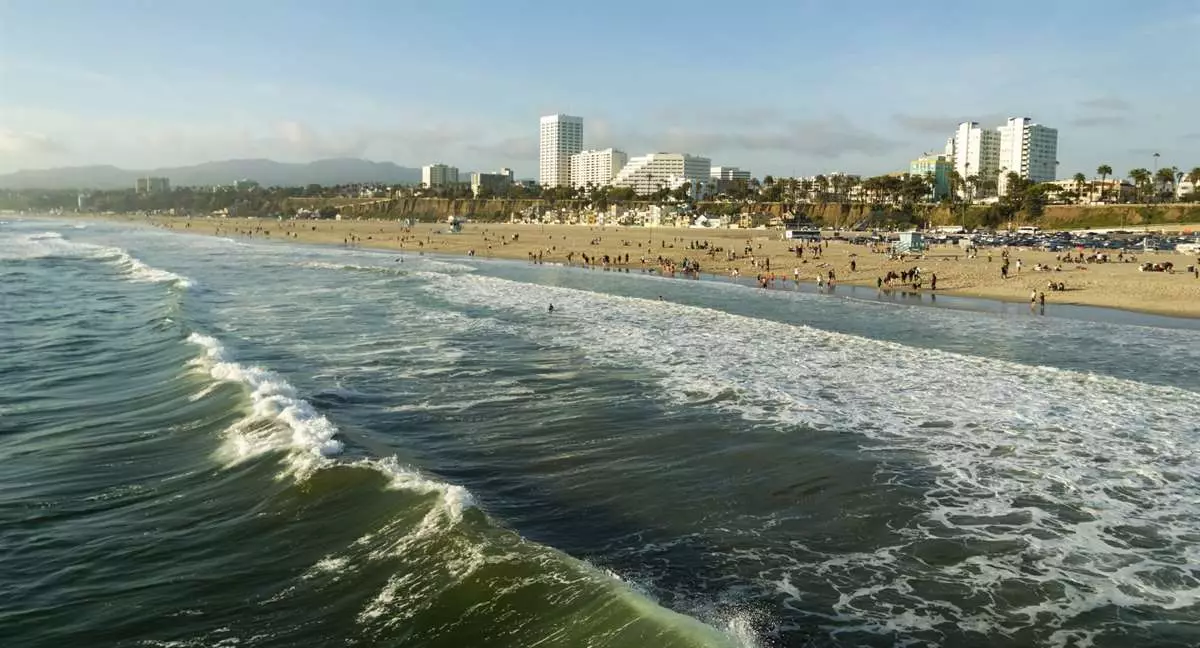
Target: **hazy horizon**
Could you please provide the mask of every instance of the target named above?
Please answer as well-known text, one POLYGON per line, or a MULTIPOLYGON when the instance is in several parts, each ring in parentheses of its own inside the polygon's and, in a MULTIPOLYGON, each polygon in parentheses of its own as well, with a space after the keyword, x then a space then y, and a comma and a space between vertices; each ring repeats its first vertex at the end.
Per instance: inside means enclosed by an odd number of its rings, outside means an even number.
POLYGON ((559 111, 584 117, 586 148, 618 147, 632 155, 668 149, 706 155, 716 164, 746 167, 756 175, 809 175, 834 171, 876 174, 898 170, 924 151, 941 151, 955 123, 969 119, 993 127, 1007 116, 1028 116, 1059 130, 1059 178, 1109 163, 1120 176, 1132 167, 1172 166, 1190 168, 1200 163, 1200 89, 1187 62, 1199 60, 1200 1, 1165 0, 1150 13, 1116 1, 1011 4, 953 9, 871 3, 823 8, 816 3, 761 3, 739 13, 703 11, 676 1, 650 5, 619 1, 555 14, 530 1, 484 6, 395 6, 382 2, 297 3, 273 6, 210 2, 202 13, 187 5, 150 6, 135 2, 17 2, 0 5, 0 172, 103 164, 136 171, 237 159, 303 162, 346 156, 413 167, 439 161, 472 171, 511 166, 521 178, 536 176, 538 116, 559 111))

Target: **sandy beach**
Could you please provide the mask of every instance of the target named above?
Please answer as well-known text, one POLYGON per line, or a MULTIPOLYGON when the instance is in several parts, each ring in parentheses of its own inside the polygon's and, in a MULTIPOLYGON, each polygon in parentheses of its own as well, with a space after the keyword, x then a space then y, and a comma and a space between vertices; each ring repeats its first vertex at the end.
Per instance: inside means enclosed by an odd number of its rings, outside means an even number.
MULTIPOLYGON (((729 230, 493 224, 467 224, 456 234, 445 224, 419 224, 410 229, 395 221, 273 221, 246 219, 191 219, 155 217, 121 219, 189 233, 241 238, 394 250, 409 253, 436 253, 522 260, 581 265, 586 262, 602 267, 606 255, 609 266, 637 271, 664 272, 681 269, 685 258, 699 263, 701 272, 746 277, 775 277, 774 282, 827 280, 832 270, 836 283, 874 286, 889 274, 920 269, 920 291, 930 291, 935 274, 937 293, 1027 302, 1034 291, 1044 293, 1046 303, 1098 306, 1177 316, 1200 317, 1200 279, 1185 269, 1198 263, 1197 258, 1170 252, 1137 253, 1119 263, 1113 250, 1108 263, 1065 261, 1062 253, 1016 248, 1008 249, 1009 277, 1002 277, 1002 248, 980 248, 974 258, 953 245, 934 245, 923 256, 892 259, 884 249, 835 241, 815 247, 809 244, 798 258, 792 241, 782 240, 777 230, 729 230), (1144 272, 1139 269, 1142 262, 1172 263, 1177 272, 1144 272), (1050 291, 1049 283, 1062 284, 1064 291, 1050 291)), ((893 288, 913 290, 913 282, 896 280, 893 288)))

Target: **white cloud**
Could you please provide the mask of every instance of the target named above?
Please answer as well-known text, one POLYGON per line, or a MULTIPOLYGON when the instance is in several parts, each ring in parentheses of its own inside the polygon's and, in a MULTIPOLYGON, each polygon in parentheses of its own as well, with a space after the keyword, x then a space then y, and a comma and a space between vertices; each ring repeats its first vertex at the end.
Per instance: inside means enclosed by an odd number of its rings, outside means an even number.
POLYGON ((1132 110, 1133 106, 1128 102, 1118 97, 1112 96, 1094 98, 1080 101, 1079 104, 1080 108, 1087 110, 1113 112, 1124 112, 1132 110))
POLYGON ((1002 113, 991 113, 979 115, 974 114, 952 115, 915 115, 900 113, 893 115, 893 120, 905 129, 913 132, 948 136, 952 135, 959 124, 968 121, 974 121, 988 127, 1004 123, 1008 116, 1002 113))
POLYGON ((65 149, 60 143, 44 134, 31 132, 22 132, 6 129, 0 129, 0 155, 11 156, 35 156, 60 152, 65 149))

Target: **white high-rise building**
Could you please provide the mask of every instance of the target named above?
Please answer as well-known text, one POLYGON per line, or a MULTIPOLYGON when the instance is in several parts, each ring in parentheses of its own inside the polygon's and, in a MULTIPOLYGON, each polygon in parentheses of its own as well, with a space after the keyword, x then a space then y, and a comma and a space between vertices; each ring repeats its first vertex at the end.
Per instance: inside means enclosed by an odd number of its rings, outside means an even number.
POLYGON ((583 151, 583 118, 557 114, 541 117, 539 137, 539 182, 544 187, 554 187, 570 185, 570 157, 583 151))
POLYGON ((711 181, 711 159, 679 153, 654 153, 632 158, 613 180, 612 185, 620 187, 630 187, 639 195, 651 194, 660 189, 674 189, 686 183, 690 183, 694 192, 711 181))
MULTIPOLYGON (((952 149, 953 168, 964 179, 976 175, 981 182, 997 181, 999 170, 1000 133, 996 130, 981 128, 977 122, 963 122, 958 127, 951 141, 947 145, 947 149, 952 149)), ((977 191, 976 196, 980 195, 977 191)))
POLYGON ((612 148, 601 150, 592 150, 579 152, 570 157, 570 184, 575 187, 586 187, 590 184, 596 186, 608 186, 613 179, 628 162, 628 155, 622 151, 612 148))
POLYGON ((1007 174, 1014 172, 1036 183, 1055 181, 1057 171, 1057 146, 1058 134, 1056 129, 1034 123, 1031 118, 1009 118, 1005 125, 998 127, 1000 141, 998 165, 1000 195, 1006 194, 1007 174))
POLYGON ((457 184, 459 180, 459 171, 457 167, 450 166, 438 163, 422 167, 422 186, 428 188, 440 187, 457 184))

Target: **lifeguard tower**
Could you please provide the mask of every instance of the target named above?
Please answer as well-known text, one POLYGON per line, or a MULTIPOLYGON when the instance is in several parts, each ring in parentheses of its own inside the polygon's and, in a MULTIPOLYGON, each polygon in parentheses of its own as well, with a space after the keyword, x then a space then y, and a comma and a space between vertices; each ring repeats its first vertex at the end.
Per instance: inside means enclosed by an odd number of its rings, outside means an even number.
POLYGON ((893 251, 898 254, 913 254, 922 253, 927 250, 927 246, 923 234, 916 231, 899 232, 899 240, 894 245, 893 251))

